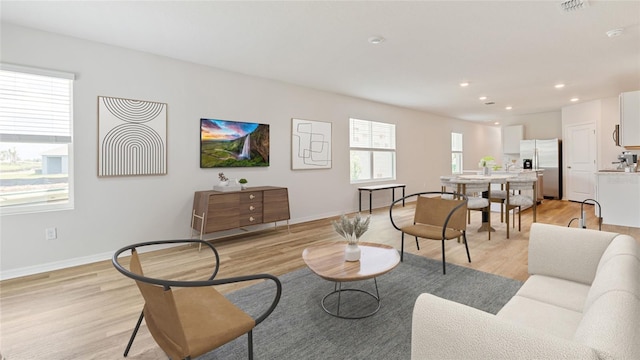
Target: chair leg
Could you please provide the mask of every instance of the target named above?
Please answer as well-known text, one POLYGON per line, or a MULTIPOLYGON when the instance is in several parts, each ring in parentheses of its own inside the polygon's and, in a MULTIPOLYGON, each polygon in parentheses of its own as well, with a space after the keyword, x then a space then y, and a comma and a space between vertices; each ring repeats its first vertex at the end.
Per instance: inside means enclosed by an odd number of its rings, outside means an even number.
POLYGON ((416 242, 417 250, 420 250, 419 243, 417 235, 415 238, 416 242))
POLYGON ((506 238, 509 239, 509 207, 506 207, 505 217, 506 223, 506 238))
POLYGON ((139 318, 135 327, 131 335, 130 339, 126 348, 123 355, 125 357, 127 357, 130 349, 139 329, 139 328, 144 317, 144 313, 145 312, 141 311, 139 318))
POLYGON ((489 205, 486 209, 482 210, 483 212, 486 211, 487 213, 487 224, 488 240, 491 240, 491 203, 489 203, 489 205))
POLYGON ((520 206, 518 209, 518 231, 521 231, 521 212, 522 208, 520 206))
POLYGON ((252 330, 251 330, 247 333, 248 339, 248 356, 249 360, 253 360, 253 343, 252 330))
POLYGON ((443 270, 443 274, 446 274, 446 270, 445 253, 445 239, 442 239, 442 252, 443 270))
POLYGON ((465 246, 468 259, 469 262, 471 262, 470 255, 469 251, 468 244, 466 237, 466 234, 463 234, 464 242, 465 246))
POLYGON ((405 235, 403 231, 401 234, 401 255, 400 253, 401 258, 401 262, 403 261, 404 247, 404 235, 405 235))

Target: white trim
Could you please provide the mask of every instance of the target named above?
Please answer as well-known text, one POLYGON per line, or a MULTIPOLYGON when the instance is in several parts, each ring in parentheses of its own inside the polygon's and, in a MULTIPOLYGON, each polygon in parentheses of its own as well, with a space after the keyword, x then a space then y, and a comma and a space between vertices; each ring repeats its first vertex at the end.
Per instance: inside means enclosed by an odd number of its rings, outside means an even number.
POLYGON ((9 270, 3 271, 0 272, 0 280, 5 280, 42 273, 93 263, 111 259, 115 251, 112 251, 88 256, 53 262, 9 270))
POLYGON ((18 65, 5 63, 0 63, 0 70, 25 73, 36 75, 46 76, 60 78, 71 80, 75 80, 75 74, 53 70, 37 68, 18 65))

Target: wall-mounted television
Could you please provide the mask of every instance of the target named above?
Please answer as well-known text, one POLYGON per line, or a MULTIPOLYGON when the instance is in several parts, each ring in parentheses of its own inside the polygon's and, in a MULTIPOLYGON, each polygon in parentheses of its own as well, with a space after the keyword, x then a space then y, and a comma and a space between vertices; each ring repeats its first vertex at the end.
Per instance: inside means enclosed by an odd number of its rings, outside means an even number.
POLYGON ((256 167, 269 166, 269 125, 257 123, 201 118, 200 123, 200 168, 233 167, 256 167))

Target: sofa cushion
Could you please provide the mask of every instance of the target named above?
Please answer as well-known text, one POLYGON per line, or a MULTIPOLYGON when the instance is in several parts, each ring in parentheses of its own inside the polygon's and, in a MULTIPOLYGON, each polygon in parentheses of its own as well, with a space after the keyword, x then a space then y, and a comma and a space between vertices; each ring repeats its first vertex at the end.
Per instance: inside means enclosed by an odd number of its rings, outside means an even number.
POLYGON ((498 312, 497 316, 508 321, 532 328, 540 330, 548 334, 557 336, 564 339, 572 340, 582 317, 582 312, 572 310, 533 299, 516 295, 498 312))
POLYGON ((640 261, 634 256, 627 254, 620 254, 612 257, 600 267, 592 285, 586 300, 585 307, 585 312, 600 296, 613 291, 622 291, 627 292, 639 299, 640 299, 640 261))
POLYGON ((640 261, 639 247, 635 239, 630 236, 626 235, 620 235, 615 237, 607 248, 604 252, 599 262, 598 266, 598 270, 607 262, 613 257, 617 255, 629 255, 634 257, 640 261))
POLYGON ((543 302, 570 310, 582 312, 590 287, 587 285, 571 281, 540 275, 531 275, 519 290, 516 295, 543 302))
POLYGON ((628 292, 622 291, 609 291, 596 299, 585 312, 576 332, 574 340, 601 352, 611 354, 614 359, 640 359, 640 299, 628 292))
POLYGON ((565 279, 590 285, 595 277, 598 263, 612 240, 620 234, 587 229, 580 229, 540 223, 531 224, 528 258, 528 265, 529 273, 565 279))

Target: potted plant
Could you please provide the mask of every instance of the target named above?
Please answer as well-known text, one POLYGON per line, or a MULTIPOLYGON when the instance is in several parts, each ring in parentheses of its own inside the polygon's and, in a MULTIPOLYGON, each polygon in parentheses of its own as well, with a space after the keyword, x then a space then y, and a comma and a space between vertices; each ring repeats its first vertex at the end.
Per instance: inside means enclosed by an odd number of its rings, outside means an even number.
POLYGON ((365 221, 358 212, 353 218, 349 219, 343 214, 339 220, 331 222, 336 232, 342 236, 348 242, 345 252, 345 261, 358 261, 360 258, 360 249, 358 246, 359 239, 368 229, 370 221, 370 216, 367 216, 365 221))
POLYGON ((238 182, 240 185, 242 190, 246 189, 247 183, 248 183, 247 179, 243 178, 242 178, 238 180, 238 182))

